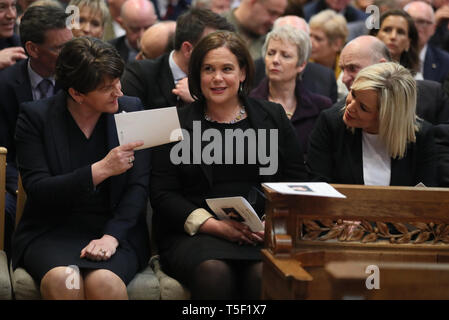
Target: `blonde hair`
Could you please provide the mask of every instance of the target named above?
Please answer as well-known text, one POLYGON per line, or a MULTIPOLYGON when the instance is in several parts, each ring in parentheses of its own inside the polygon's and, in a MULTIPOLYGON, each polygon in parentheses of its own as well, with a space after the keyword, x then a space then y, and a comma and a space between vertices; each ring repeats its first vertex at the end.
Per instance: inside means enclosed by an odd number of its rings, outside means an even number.
POLYGON ((102 26, 104 27, 107 22, 111 19, 110 15, 109 10, 104 0, 71 0, 68 5, 73 5, 78 7, 80 10, 84 7, 85 7, 91 10, 91 12, 98 14, 98 12, 101 16, 102 26))
POLYGON ((297 66, 300 66, 309 59, 311 50, 311 43, 310 38, 305 32, 290 25, 284 25, 279 27, 274 27, 266 36, 264 44, 262 48, 262 56, 265 57, 270 40, 279 40, 289 42, 296 46, 297 53, 298 59, 297 66))
POLYGON ((309 25, 310 29, 314 28, 322 30, 326 35, 328 39, 331 43, 338 39, 343 39, 342 46, 346 41, 348 34, 347 21, 343 16, 330 9, 322 11, 315 15, 310 18, 309 25))
POLYGON ((416 82, 410 72, 410 71, 399 64, 394 62, 388 62, 384 63, 380 63, 369 66, 360 71, 355 79, 351 88, 356 91, 361 90, 376 90, 378 94, 379 126, 379 136, 386 146, 389 155, 393 158, 403 158, 406 152, 407 144, 416 142, 416 137, 415 133, 419 131, 416 113, 416 82))

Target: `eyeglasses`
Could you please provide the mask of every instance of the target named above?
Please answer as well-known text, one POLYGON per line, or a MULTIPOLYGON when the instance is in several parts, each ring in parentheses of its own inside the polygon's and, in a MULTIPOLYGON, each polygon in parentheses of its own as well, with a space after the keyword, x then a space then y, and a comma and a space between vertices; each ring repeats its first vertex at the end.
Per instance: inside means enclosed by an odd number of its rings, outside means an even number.
POLYGON ((433 25, 433 22, 428 20, 420 19, 414 19, 415 25, 418 27, 425 27, 433 25))

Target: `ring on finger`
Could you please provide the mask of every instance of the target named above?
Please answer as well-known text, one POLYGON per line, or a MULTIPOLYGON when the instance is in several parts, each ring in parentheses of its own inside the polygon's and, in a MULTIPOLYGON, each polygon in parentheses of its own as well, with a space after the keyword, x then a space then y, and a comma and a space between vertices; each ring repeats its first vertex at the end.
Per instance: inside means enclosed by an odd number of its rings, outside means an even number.
POLYGON ((132 157, 129 157, 128 162, 129 164, 133 163, 134 159, 135 160, 134 156, 130 156, 132 157))

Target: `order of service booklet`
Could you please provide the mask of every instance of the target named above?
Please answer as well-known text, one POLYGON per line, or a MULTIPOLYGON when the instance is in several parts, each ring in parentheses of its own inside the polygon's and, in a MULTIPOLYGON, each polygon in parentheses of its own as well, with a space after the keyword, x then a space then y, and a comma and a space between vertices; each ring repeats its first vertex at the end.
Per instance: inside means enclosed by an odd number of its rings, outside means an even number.
POLYGON ((177 112, 176 107, 168 107, 166 108, 162 108, 131 112, 124 112, 115 114, 115 119, 120 146, 121 145, 140 140, 144 141, 144 145, 135 149, 138 150, 173 142, 183 140, 182 130, 181 129, 177 112))
POLYGON ((210 209, 216 214, 219 219, 229 219, 241 222, 247 225, 251 230, 253 232, 264 231, 264 226, 257 214, 249 202, 245 198, 241 197, 229 197, 221 198, 205 199, 210 209))
POLYGON ((322 182, 284 182, 282 183, 263 183, 263 185, 276 191, 283 194, 299 195, 310 196, 329 197, 340 198, 346 198, 346 196, 342 194, 335 189, 330 184, 322 182))

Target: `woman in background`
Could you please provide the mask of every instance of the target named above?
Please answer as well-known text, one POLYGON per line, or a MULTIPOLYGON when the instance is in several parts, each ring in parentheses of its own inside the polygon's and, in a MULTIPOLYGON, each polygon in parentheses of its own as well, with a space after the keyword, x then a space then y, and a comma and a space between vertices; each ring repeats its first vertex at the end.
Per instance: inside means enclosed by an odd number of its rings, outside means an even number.
POLYGON ((348 31, 346 19, 341 15, 332 10, 328 9, 321 12, 311 17, 309 22, 310 32, 310 36, 312 43, 311 61, 321 64, 334 70, 335 78, 338 79, 341 72, 338 62, 339 60, 339 55, 345 44, 348 35, 348 31))
POLYGON ((385 43, 389 50, 393 60, 399 63, 411 71, 413 75, 420 71, 420 66, 418 40, 418 33, 414 21, 408 13, 402 10, 394 9, 383 13, 380 18, 380 29, 372 28, 370 34, 376 36, 385 43))
POLYGON ((263 79, 257 88, 253 89, 250 95, 251 97, 264 99, 281 104, 295 129, 298 138, 304 153, 307 154, 308 138, 321 111, 328 108, 332 105, 330 98, 310 92, 301 84, 301 75, 307 63, 309 57, 311 45, 308 35, 303 31, 291 26, 288 25, 274 28, 267 36, 263 48, 263 53, 267 77, 263 79))
POLYGON ((78 7, 79 11, 79 27, 73 27, 72 32, 74 37, 89 36, 94 37, 99 39, 103 39, 104 30, 106 22, 111 19, 109 11, 106 5, 104 0, 71 0, 68 6, 74 6, 78 7))

